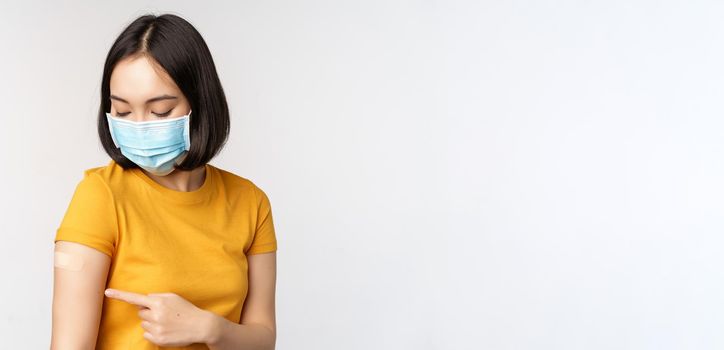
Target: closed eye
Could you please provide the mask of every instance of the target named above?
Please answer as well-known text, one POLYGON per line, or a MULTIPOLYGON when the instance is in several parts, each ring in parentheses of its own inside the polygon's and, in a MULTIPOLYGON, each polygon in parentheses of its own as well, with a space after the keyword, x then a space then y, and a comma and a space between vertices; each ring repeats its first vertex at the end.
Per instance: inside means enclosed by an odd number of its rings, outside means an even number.
MULTIPOLYGON (((152 113, 159 117, 167 117, 173 111, 173 107, 172 109, 168 111, 163 113, 159 113, 153 112, 152 113)), ((121 117, 126 116, 131 113, 129 112, 121 113, 117 112, 116 116, 121 117)))
POLYGON ((151 113, 155 114, 160 117, 166 117, 173 111, 173 107, 172 109, 166 112, 160 114, 153 112, 151 113))

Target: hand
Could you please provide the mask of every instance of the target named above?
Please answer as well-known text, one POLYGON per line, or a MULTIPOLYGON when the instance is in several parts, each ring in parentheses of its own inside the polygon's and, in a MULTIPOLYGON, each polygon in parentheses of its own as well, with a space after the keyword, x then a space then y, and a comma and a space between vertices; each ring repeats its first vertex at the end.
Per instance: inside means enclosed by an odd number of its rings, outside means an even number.
POLYGON ((141 326, 145 331, 144 338, 159 346, 182 347, 198 342, 203 342, 205 335, 206 325, 211 318, 210 312, 201 309, 175 293, 152 293, 147 295, 112 289, 106 289, 106 296, 136 305, 139 310, 138 315, 142 318, 141 326))

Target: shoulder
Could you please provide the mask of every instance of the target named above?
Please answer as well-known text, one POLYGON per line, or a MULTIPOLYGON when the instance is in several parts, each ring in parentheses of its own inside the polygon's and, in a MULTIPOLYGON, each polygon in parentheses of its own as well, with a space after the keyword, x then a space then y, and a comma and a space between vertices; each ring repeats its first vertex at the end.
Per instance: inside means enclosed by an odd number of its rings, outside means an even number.
POLYGON ((256 188, 258 188, 254 182, 250 179, 227 170, 217 167, 213 165, 210 165, 212 169, 218 173, 219 177, 224 184, 228 186, 233 187, 243 188, 249 190, 256 188))
POLYGON ((230 171, 211 165, 212 169, 218 173, 224 188, 228 191, 236 192, 241 194, 253 196, 258 202, 261 198, 266 197, 266 194, 254 181, 247 177, 239 175, 230 171))
POLYGON ((102 192, 104 197, 112 201, 122 201, 137 192, 129 190, 136 187, 140 178, 135 174, 133 174, 134 169, 126 169, 111 159, 104 165, 99 165, 83 169, 83 177, 78 184, 78 187, 83 189, 87 192, 97 192, 100 196, 102 192))
POLYGON ((112 159, 107 164, 100 166, 96 166, 84 169, 83 172, 83 177, 80 182, 86 186, 103 187, 112 192, 112 189, 122 182, 124 177, 127 176, 130 170, 125 170, 112 159))

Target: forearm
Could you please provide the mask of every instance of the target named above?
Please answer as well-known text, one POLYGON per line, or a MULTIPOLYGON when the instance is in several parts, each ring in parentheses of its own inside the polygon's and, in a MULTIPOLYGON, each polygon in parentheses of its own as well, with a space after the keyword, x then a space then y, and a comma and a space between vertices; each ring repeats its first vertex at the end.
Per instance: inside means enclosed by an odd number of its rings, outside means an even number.
POLYGON ((267 327, 260 324, 240 324, 232 322, 223 317, 210 312, 206 328, 206 335, 204 341, 210 350, 228 350, 233 349, 262 350, 273 350, 275 346, 275 334, 267 327))

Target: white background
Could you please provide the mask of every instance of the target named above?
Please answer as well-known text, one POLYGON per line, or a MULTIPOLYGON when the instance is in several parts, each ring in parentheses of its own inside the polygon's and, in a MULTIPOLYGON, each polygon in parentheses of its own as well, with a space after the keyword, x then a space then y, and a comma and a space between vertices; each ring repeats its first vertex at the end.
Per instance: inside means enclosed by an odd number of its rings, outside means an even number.
POLYGON ((256 182, 271 197, 278 240, 277 349, 721 349, 724 345, 723 175, 724 4, 716 1, 381 1, 231 1, 4 2, 0 7, 0 167, 2 224, 0 310, 0 336, 5 348, 42 349, 50 345, 53 237, 84 169, 108 164, 95 129, 102 64, 113 40, 130 21, 147 12, 173 12, 187 19, 202 33, 211 50, 231 107, 232 127, 228 146, 210 163, 256 182))

